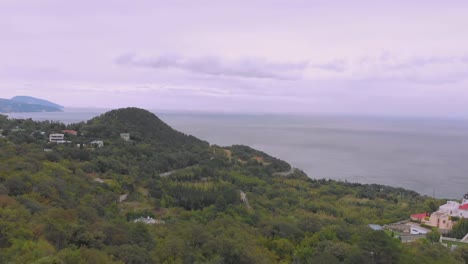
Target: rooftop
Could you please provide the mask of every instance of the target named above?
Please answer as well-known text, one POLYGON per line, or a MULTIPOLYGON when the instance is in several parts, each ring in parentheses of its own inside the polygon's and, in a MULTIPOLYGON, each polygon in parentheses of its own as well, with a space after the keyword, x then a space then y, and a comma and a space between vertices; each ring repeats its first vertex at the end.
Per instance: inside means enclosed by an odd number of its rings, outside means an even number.
POLYGON ((418 214, 414 214, 410 216, 411 218, 418 219, 424 219, 427 215, 428 217, 428 213, 420 213, 418 214))
POLYGON ((383 227, 379 225, 375 224, 369 224, 368 226, 372 229, 376 231, 384 230, 383 229, 383 227))

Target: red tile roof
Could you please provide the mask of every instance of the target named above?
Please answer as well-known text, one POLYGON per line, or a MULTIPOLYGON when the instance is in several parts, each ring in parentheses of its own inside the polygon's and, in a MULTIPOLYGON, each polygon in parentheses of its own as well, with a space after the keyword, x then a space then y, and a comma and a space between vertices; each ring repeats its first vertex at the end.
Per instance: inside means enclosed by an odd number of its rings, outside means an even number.
POLYGON ((410 216, 410 218, 415 219, 423 219, 429 214, 425 213, 422 213, 418 214, 414 214, 410 216))
POLYGON ((459 208, 461 210, 468 210, 468 204, 462 204, 464 205, 460 205, 459 208))
POLYGON ((74 130, 62 130, 63 133, 72 134, 73 135, 77 135, 78 132, 74 130))

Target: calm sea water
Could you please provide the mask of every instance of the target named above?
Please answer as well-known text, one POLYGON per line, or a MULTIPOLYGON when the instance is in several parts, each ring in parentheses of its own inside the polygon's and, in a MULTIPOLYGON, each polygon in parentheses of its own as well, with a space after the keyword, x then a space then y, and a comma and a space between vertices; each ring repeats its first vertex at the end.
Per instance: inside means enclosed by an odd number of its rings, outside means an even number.
MULTIPOLYGON (((375 117, 317 116, 243 115, 194 114, 188 113, 156 113, 160 118, 176 129, 219 145, 245 144, 287 161, 295 167, 302 169, 312 178, 327 178, 365 183, 376 183, 407 188, 424 194, 441 198, 459 198, 468 191, 468 120, 420 119, 375 117)), ((36 120, 51 120, 69 123, 87 120, 106 111, 99 109, 71 109, 61 113, 32 113, 10 114, 14 118, 32 118, 36 120)))

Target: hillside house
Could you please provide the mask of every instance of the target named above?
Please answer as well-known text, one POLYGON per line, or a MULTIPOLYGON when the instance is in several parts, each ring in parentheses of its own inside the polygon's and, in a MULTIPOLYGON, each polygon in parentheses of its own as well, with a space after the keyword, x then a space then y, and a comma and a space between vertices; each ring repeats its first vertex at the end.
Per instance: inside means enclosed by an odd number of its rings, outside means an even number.
POLYGON ((148 217, 141 217, 137 219, 136 219, 132 222, 136 223, 153 224, 165 224, 165 221, 152 218, 153 217, 146 216, 148 217))
POLYGON ((65 143, 66 141, 64 139, 64 134, 54 133, 49 135, 49 142, 58 143, 65 143))
POLYGON ((429 221, 425 222, 425 224, 426 224, 433 227, 437 227, 442 232, 451 230, 453 226, 453 221, 451 220, 451 216, 450 216, 443 212, 436 212, 430 215, 429 221))
POLYGON ((460 204, 458 202, 454 201, 449 201, 445 204, 440 206, 438 211, 446 214, 452 216, 457 216, 458 214, 458 209, 460 206, 460 204))
POLYGON ((78 132, 74 130, 62 130, 62 133, 71 135, 76 136, 78 135, 78 132))
POLYGON ((446 232, 452 229, 455 222, 451 220, 455 217, 460 218, 468 218, 468 193, 465 194, 461 204, 456 201, 449 201, 445 204, 441 205, 437 211, 433 213, 428 217, 428 215, 424 213, 411 215, 411 220, 417 222, 428 225, 433 227, 437 227, 441 232, 446 232))
POLYGON ((99 140, 95 140, 89 143, 92 144, 90 145, 100 148, 102 148, 104 145, 103 141, 99 140))
POLYGON ((450 216, 456 217, 467 218, 468 218, 468 194, 465 194, 461 204, 455 201, 449 201, 445 204, 440 206, 438 212, 442 212, 450 216))
POLYGON ((11 129, 11 132, 21 132, 25 130, 26 129, 21 128, 17 126, 15 128, 11 129))
POLYGON ((130 133, 120 133, 120 136, 123 140, 128 141, 130 140, 130 133))
POLYGON ((425 217, 429 218, 429 213, 425 212, 426 213, 415 214, 411 215, 410 218, 412 221, 421 223, 422 222, 427 218, 425 217))
POLYGON ((459 206, 458 211, 458 217, 464 218, 468 218, 468 203, 466 203, 464 204, 459 206))
POLYGON ((153 218, 148 216, 146 217, 141 217, 137 219, 136 218, 133 222, 137 223, 140 222, 146 224, 155 224, 156 222, 157 221, 153 218))

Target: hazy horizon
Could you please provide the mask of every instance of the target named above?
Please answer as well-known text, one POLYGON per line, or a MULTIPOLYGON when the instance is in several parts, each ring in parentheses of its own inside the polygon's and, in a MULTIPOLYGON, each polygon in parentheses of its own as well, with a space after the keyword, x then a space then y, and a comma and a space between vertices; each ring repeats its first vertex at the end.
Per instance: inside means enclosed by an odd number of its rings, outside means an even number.
MULTIPOLYGON (((260 111, 234 111, 206 110, 186 110, 182 108, 180 109, 168 109, 153 107, 143 107, 128 105, 130 106, 112 107, 106 107, 90 106, 86 107, 74 106, 64 106, 64 112, 73 112, 77 111, 82 112, 92 112, 90 113, 100 112, 105 113, 105 112, 117 109, 134 107, 144 109, 154 113, 157 115, 158 113, 165 114, 185 114, 189 115, 193 113, 199 115, 242 115, 285 116, 319 116, 324 117, 328 116, 333 117, 355 117, 376 118, 389 119, 393 118, 402 119, 425 119, 430 120, 434 119, 441 120, 451 120, 468 121, 468 115, 455 115, 451 116, 435 115, 402 115, 387 113, 380 113, 376 114, 367 112, 359 113, 337 112, 288 112, 286 111, 282 112, 260 111)), ((9 113, 12 114, 17 114, 21 115, 23 113, 9 113)), ((32 113, 24 113, 28 115, 32 113)))
POLYGON ((432 1, 355 1, 348 3, 337 1, 263 1, 235 2, 227 1, 167 2, 141 1, 137 4, 125 1, 93 1, 65 2, 57 0, 44 0, 39 2, 7 0, 0 2, 0 29, 2 33, 0 72, 0 97, 5 98, 21 94, 39 97, 73 107, 95 107, 116 108, 130 106, 189 111, 281 113, 338 113, 407 116, 468 117, 468 27, 468 3, 463 1, 440 2, 432 1))

